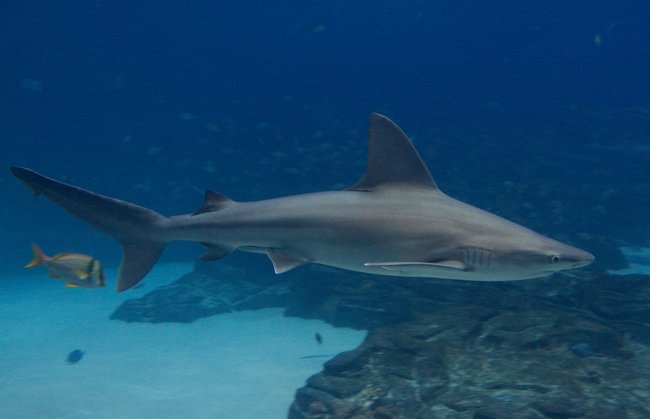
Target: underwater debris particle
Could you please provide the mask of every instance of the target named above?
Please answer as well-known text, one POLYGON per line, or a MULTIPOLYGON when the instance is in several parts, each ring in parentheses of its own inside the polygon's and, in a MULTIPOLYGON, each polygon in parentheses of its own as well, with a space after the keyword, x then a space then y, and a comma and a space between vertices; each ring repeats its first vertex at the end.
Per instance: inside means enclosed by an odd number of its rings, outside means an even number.
POLYGON ((151 146, 147 149, 146 154, 149 155, 154 155, 159 153, 163 150, 161 149, 163 148, 155 146, 151 146))
POLYGON ((594 355, 594 352, 592 346, 587 343, 582 342, 584 343, 578 343, 570 346, 569 349, 576 355, 582 357, 588 357, 594 355))
POLYGON ((179 115, 179 119, 186 121, 193 120, 197 118, 195 115, 188 113, 182 113, 179 115))
POLYGON ((34 92, 38 92, 42 91, 44 87, 42 81, 30 78, 25 78, 27 79, 22 80, 21 85, 22 88, 34 92))

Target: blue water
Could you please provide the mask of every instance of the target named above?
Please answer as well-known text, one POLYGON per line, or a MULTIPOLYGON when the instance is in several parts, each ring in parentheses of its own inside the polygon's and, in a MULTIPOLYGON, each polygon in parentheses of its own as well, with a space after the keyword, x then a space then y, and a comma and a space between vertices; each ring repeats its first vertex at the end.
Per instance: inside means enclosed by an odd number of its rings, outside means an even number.
MULTIPOLYGON (((503 2, 453 1, 256 1, 236 2, 193 1, 187 2, 36 1, 4 2, 0 16, 0 166, 21 165, 93 190, 150 207, 166 214, 193 212, 202 202, 201 190, 210 187, 241 201, 341 187, 354 183, 364 171, 367 115, 374 110, 390 116, 412 137, 442 189, 451 195, 563 239, 589 247, 584 237, 631 245, 647 245, 650 164, 650 48, 647 25, 650 15, 646 1, 503 2)), ((0 173, 3 197, 0 224, 0 273, 17 273, 30 258, 29 243, 37 240, 50 253, 66 250, 92 253, 111 266, 119 262, 119 246, 41 199, 36 200, 4 169, 0 173)), ((166 260, 193 260, 202 250, 191 244, 172 246, 165 254, 166 260)))
MULTIPOLYGON (((54 178, 170 214, 194 212, 203 202, 203 190, 210 188, 242 201, 313 191, 341 189, 356 182, 364 171, 368 114, 377 111, 391 117, 410 136, 443 192, 596 254, 597 262, 590 269, 615 269, 617 246, 650 247, 650 35, 648 0, 607 1, 349 0, 151 1, 42 1, 3 1, 0 12, 0 281, 4 281, 0 309, 7 323, 4 362, 17 385, 9 385, 7 412, 25 416, 25 405, 42 415, 73 414, 80 405, 95 415, 120 416, 111 387, 142 380, 141 392, 128 392, 136 412, 173 417, 197 415, 185 402, 210 416, 220 401, 212 377, 244 390, 264 385, 255 397, 233 402, 235 411, 264 406, 264 397, 275 397, 265 382, 240 381, 206 368, 202 358, 224 361, 217 347, 245 356, 256 348, 283 353, 273 340, 214 334, 221 317, 190 325, 166 324, 171 333, 140 337, 136 331, 152 326, 107 320, 121 301, 151 291, 151 287, 116 295, 112 290, 120 257, 120 245, 60 210, 43 197, 36 199, 7 170, 10 165, 26 166, 54 178), (89 253, 107 265, 107 290, 69 290, 46 278, 43 268, 15 281, 31 257, 30 243, 35 241, 49 254, 65 251, 89 253), (191 365, 210 374, 198 391, 173 376, 191 365), (87 353, 76 365, 65 364, 66 355, 77 347, 87 353), (164 396, 166 391, 181 394, 182 404, 164 396), (80 382, 92 391, 77 398, 80 382), (134 373, 127 382, 118 369, 134 373), (69 405, 59 394, 76 398, 69 405)), ((221 262, 268 274, 273 270, 265 256, 236 252, 221 262)), ((170 244, 162 261, 192 262, 204 251, 198 244, 170 244)), ((304 336, 314 345, 311 327, 304 333, 295 331, 283 344, 293 346, 304 336)), ((590 348, 577 340, 570 349, 590 357, 590 348)), ((167 269, 160 277, 172 282, 179 273, 167 269)), ((236 332, 252 327, 247 322, 230 324, 236 332)), ((293 394, 283 390, 287 405, 293 394)))

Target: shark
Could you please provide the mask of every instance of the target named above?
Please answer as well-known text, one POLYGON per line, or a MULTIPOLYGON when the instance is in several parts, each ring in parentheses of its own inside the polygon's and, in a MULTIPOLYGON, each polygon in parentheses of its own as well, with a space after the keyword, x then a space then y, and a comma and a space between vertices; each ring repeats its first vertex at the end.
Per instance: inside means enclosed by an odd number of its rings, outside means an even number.
POLYGON ((205 246, 204 261, 217 261, 237 249, 266 254, 278 275, 310 262, 358 272, 399 277, 444 278, 457 280, 508 281, 547 276, 557 272, 587 266, 595 257, 588 252, 539 234, 527 228, 448 196, 440 190, 422 159, 404 132, 386 116, 374 113, 370 117, 368 143, 367 170, 356 184, 343 190, 315 192, 256 201, 239 202, 212 190, 206 191, 204 203, 194 213, 168 216, 138 205, 95 193, 45 176, 24 167, 10 167, 11 172, 29 188, 34 196, 44 195, 61 208, 119 241, 124 250, 116 282, 116 292, 127 290, 141 281, 157 262, 166 244, 175 240, 195 241, 205 246))

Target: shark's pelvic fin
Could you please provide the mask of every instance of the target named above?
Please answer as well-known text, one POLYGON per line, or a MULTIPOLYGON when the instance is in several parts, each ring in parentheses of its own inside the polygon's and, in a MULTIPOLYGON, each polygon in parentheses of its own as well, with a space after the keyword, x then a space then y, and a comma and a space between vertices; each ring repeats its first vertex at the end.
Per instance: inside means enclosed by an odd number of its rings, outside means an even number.
POLYGON ((311 261, 307 260, 309 259, 302 258, 283 250, 279 249, 273 249, 266 252, 269 258, 273 262, 274 270, 276 274, 284 273, 295 268, 311 261))
POLYGON ((368 151, 368 164, 366 174, 348 190, 372 190, 384 184, 397 184, 414 186, 438 190, 437 186, 428 169, 404 132, 393 122, 389 118, 373 112, 370 116, 368 151))

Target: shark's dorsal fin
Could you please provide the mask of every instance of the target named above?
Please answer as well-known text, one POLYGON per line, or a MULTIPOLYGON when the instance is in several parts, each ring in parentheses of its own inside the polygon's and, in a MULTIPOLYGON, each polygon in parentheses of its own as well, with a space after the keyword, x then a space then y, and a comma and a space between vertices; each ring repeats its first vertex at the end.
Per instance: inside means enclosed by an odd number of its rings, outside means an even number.
POLYGON ((373 112, 370 117, 368 148, 368 165, 367 170, 363 178, 348 190, 372 190, 380 185, 389 184, 402 184, 438 190, 437 186, 426 166, 406 135, 395 123, 385 116, 373 112))
POLYGON ((224 195, 217 192, 210 190, 205 191, 205 200, 202 206, 191 215, 196 215, 209 212, 217 211, 222 209, 234 203, 234 201, 224 195))

